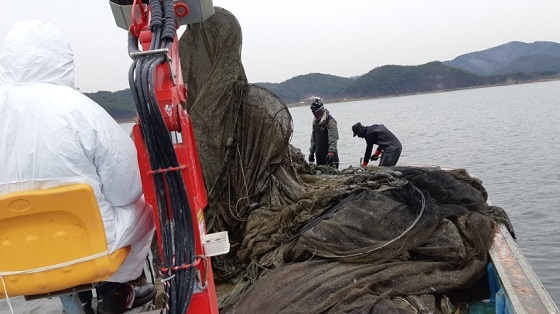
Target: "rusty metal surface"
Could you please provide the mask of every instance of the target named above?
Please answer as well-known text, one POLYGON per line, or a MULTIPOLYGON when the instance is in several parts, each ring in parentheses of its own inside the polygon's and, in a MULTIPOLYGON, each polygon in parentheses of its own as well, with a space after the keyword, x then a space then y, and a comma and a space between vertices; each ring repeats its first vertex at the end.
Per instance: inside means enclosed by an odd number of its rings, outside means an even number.
POLYGON ((502 225, 496 227, 495 234, 494 243, 490 251, 490 255, 495 267, 505 292, 508 298, 511 302, 513 308, 516 313, 559 313, 558 309, 544 288, 542 284, 530 266, 517 245, 505 227, 502 225))

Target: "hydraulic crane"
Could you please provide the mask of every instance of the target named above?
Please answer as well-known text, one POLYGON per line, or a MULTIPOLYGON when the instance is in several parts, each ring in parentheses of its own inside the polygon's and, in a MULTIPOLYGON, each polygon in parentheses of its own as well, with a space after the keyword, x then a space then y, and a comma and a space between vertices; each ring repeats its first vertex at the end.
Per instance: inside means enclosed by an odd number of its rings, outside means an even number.
POLYGON ((146 202, 152 206, 155 220, 159 252, 162 264, 160 274, 164 283, 164 302, 167 313, 218 313, 217 299, 210 260, 210 256, 227 253, 229 246, 226 232, 207 234, 203 212, 207 204, 207 196, 191 120, 184 106, 187 98, 187 88, 183 81, 179 58, 177 28, 181 25, 201 22, 213 14, 212 1, 199 0, 177 1, 172 0, 128 1, 111 0, 110 2, 117 25, 129 31, 129 54, 133 60, 129 73, 129 83, 138 114, 133 130, 146 202))

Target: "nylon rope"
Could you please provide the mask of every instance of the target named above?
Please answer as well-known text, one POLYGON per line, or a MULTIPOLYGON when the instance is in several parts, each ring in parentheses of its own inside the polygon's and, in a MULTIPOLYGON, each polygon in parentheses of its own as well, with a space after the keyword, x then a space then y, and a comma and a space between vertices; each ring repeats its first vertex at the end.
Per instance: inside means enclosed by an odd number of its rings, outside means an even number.
POLYGON ((17 271, 0 271, 0 277, 4 276, 24 274, 30 274, 35 273, 52 270, 72 265, 92 260, 101 257, 109 255, 109 251, 102 252, 69 261, 48 266, 41 267, 33 269, 17 271))

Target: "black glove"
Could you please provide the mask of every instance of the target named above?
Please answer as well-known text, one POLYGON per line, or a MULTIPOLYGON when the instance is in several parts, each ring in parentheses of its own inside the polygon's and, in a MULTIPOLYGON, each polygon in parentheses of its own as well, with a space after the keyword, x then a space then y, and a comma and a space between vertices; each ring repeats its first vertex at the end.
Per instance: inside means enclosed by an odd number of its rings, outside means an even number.
POLYGON ((334 155, 332 153, 328 153, 326 157, 325 161, 326 159, 326 164, 329 165, 335 164, 334 163, 334 155))
POLYGON ((311 163, 316 161, 315 160, 314 153, 311 152, 308 157, 308 161, 311 163))

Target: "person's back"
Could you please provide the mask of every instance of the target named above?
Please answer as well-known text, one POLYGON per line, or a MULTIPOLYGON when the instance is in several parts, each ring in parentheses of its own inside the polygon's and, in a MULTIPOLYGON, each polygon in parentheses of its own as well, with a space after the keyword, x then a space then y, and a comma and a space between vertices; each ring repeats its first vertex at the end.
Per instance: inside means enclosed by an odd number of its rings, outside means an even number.
POLYGON ((129 136, 104 109, 87 97, 74 89, 73 55, 70 45, 49 22, 29 21, 16 24, 9 32, 0 53, 0 151, 0 162, 5 168, 0 173, 0 194, 33 189, 42 189, 76 183, 88 183, 94 189, 103 220, 110 253, 121 247, 131 245, 131 250, 124 263, 108 280, 118 282, 125 282, 138 278, 141 274, 146 256, 150 247, 154 228, 151 211, 144 203, 134 144, 129 136))
POLYGON ((382 124, 374 124, 370 126, 366 126, 366 133, 365 138, 366 142, 372 142, 378 145, 381 150, 390 151, 397 149, 402 149, 402 145, 396 136, 382 124))
POLYGON ((377 160, 381 154, 380 166, 394 166, 398 162, 402 149, 402 145, 396 136, 387 128, 382 124, 375 124, 368 126, 364 126, 359 122, 352 125, 353 136, 357 136, 366 140, 366 147, 365 154, 362 160, 362 166, 367 166, 370 160, 377 160), (372 154, 373 147, 376 143, 378 147, 373 155, 372 154))
MULTIPOLYGON (((141 198, 142 192, 134 145, 120 126, 100 107, 88 98, 67 87, 47 84, 24 84, 13 86, 0 86, 0 148, 4 151, 0 155, 0 163, 6 167, 0 173, 0 195, 17 191, 47 188, 75 183, 85 182, 92 186, 97 197, 104 223, 110 252, 122 247, 119 243, 128 238, 134 223, 133 213, 145 206, 141 198)), ((116 281, 135 279, 124 275, 116 281)), ((152 229, 148 225, 139 226, 152 229)))

